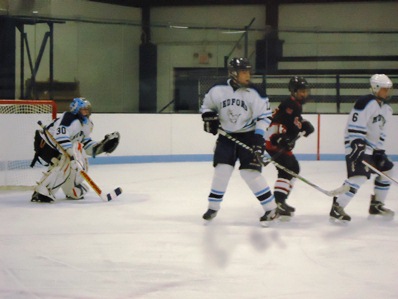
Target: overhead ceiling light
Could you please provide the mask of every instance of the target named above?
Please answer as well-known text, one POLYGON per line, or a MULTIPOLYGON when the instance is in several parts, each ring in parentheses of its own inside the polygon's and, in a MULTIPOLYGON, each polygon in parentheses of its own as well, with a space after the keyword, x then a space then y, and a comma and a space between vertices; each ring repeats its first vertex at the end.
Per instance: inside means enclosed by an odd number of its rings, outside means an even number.
POLYGON ((244 30, 240 30, 242 31, 224 31, 221 33, 226 34, 239 34, 246 33, 246 31, 244 30))
POLYGON ((184 26, 170 25, 169 27, 172 29, 187 29, 190 27, 184 26))

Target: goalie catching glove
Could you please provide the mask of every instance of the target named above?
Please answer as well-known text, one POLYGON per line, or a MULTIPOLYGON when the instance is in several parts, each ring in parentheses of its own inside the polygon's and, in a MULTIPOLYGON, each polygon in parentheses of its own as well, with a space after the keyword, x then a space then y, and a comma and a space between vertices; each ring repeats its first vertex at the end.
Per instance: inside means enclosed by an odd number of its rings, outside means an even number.
POLYGON ((116 149, 118 145, 120 140, 120 136, 119 132, 114 132, 109 134, 105 135, 104 139, 100 142, 94 146, 93 151, 92 157, 94 158, 98 155, 104 152, 107 153, 111 153, 116 149))

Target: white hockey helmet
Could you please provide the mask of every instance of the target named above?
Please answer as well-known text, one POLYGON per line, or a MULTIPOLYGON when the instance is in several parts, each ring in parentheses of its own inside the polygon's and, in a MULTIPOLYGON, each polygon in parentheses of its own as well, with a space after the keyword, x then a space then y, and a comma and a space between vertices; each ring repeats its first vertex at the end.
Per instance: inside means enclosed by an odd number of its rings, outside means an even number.
POLYGON ((391 79, 390 81, 389 77, 384 74, 374 74, 370 79, 371 90, 374 95, 376 95, 382 87, 383 88, 388 88, 388 89, 392 88, 393 85, 391 79))

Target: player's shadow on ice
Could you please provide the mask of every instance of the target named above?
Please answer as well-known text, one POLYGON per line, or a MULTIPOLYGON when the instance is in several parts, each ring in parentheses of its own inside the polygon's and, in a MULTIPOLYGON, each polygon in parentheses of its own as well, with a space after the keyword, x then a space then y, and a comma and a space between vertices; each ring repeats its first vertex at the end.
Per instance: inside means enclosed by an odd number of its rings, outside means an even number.
MULTIPOLYGON (((203 256, 205 263, 210 266, 223 269, 232 264, 234 259, 239 258, 239 254, 235 253, 244 247, 248 247, 261 254, 265 253, 270 249, 274 247, 283 248, 287 245, 280 239, 280 232, 269 228, 257 227, 252 225, 247 231, 246 227, 243 231, 235 225, 229 225, 225 223, 213 223, 210 225, 205 225, 204 227, 202 244, 203 250, 203 256)), ((247 226, 245 222, 245 227, 247 226)))

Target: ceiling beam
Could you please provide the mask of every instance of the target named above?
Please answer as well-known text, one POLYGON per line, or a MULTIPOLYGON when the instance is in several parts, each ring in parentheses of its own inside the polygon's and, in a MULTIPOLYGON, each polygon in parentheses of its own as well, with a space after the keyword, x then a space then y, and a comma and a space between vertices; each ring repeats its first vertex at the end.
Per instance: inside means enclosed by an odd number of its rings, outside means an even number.
MULTIPOLYGON (((260 5, 258 4, 266 5, 272 2, 276 2, 279 4, 294 4, 317 3, 338 3, 336 2, 345 3, 374 2, 378 2, 381 0, 188 0, 190 1, 184 0, 91 0, 89 1, 125 6, 141 8, 146 7, 160 7, 165 6, 169 7, 178 6, 199 6, 222 5, 260 5)), ((393 2, 397 0, 382 0, 385 2, 393 2)))

